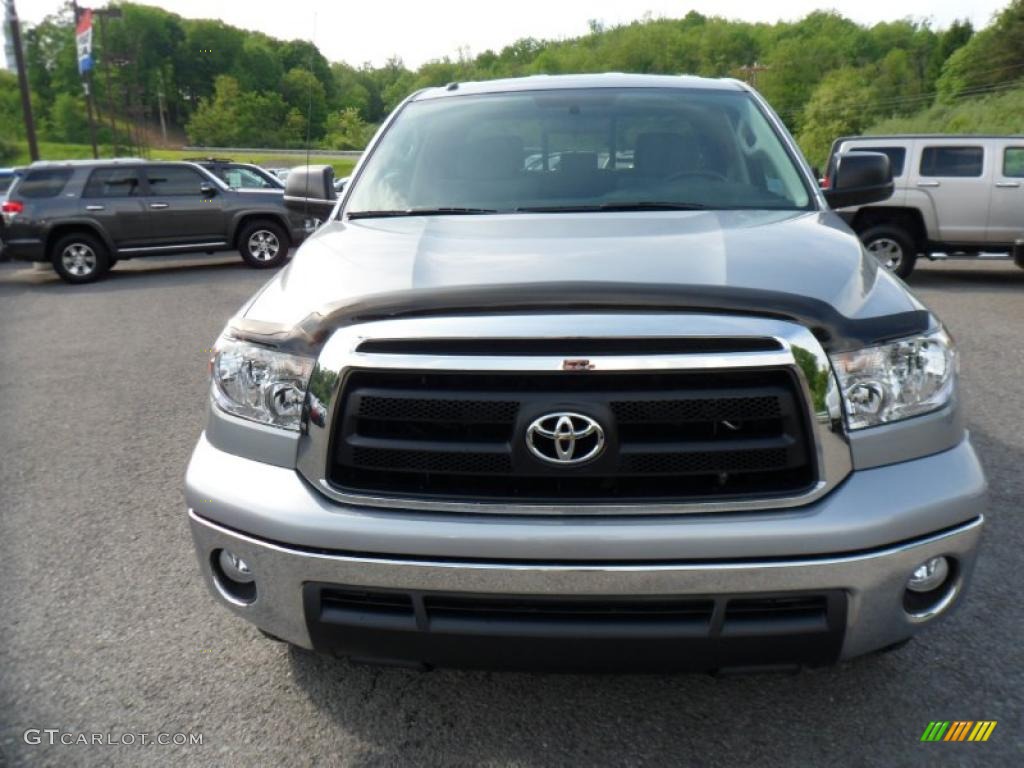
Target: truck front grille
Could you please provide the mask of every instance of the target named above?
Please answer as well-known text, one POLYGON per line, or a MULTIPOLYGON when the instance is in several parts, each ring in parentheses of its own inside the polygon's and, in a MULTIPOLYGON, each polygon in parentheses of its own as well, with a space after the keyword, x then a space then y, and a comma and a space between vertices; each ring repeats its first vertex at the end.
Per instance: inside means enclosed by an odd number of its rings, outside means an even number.
POLYGON ((791 371, 781 368, 714 372, 562 372, 552 373, 422 372, 359 369, 349 371, 344 381, 334 435, 329 481, 342 490, 364 494, 481 501, 577 502, 723 499, 788 495, 808 489, 816 476, 804 401, 791 371), (606 449, 591 462, 566 467, 541 461, 527 449, 526 430, 535 419, 556 411, 584 414, 604 427, 606 449))

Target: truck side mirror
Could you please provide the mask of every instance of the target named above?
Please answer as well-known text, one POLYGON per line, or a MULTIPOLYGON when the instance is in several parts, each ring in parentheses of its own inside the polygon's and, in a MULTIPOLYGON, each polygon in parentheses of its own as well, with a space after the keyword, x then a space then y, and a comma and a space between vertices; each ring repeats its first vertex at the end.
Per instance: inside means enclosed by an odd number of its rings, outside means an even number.
POLYGON ((879 202, 888 199, 893 194, 894 186, 889 158, 886 154, 871 152, 855 152, 838 155, 828 189, 822 190, 826 200, 833 209, 879 202))
POLYGON ((285 183, 284 200, 285 205, 290 211, 313 215, 318 218, 325 218, 333 208, 337 200, 334 184, 334 172, 332 167, 327 165, 311 165, 293 168, 288 175, 285 183))

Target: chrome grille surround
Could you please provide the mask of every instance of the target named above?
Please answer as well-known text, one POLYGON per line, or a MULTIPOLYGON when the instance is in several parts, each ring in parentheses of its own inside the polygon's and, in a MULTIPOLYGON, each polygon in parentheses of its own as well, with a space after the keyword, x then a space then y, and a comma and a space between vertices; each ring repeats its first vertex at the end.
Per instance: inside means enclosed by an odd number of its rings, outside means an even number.
POLYGON ((852 458, 842 419, 839 389, 826 353, 811 331, 796 323, 771 318, 697 313, 631 313, 474 315, 383 320, 339 329, 326 341, 312 374, 297 455, 297 470, 324 495, 338 502, 356 506, 442 512, 514 515, 668 515, 792 508, 811 503, 837 486, 852 470, 852 458), (328 481, 332 437, 347 372, 357 369, 438 372, 491 372, 516 373, 559 372, 571 354, 527 356, 521 355, 480 356, 425 354, 385 354, 361 352, 358 347, 368 340, 558 339, 571 351, 573 339, 636 339, 649 337, 686 339, 711 338, 775 340, 779 349, 744 352, 625 355, 587 355, 592 370, 626 372, 688 372, 788 368, 796 375, 809 413, 817 478, 811 488, 797 495, 754 499, 636 503, 522 503, 411 498, 349 492, 328 481), (314 398, 322 419, 309 419, 310 405, 314 398))

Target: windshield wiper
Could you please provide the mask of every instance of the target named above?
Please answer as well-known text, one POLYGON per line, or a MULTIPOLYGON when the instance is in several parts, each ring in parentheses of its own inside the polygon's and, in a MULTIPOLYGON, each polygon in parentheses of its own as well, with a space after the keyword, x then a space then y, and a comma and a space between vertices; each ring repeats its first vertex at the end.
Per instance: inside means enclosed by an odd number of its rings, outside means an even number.
POLYGON ((622 202, 610 202, 598 204, 570 205, 535 206, 520 207, 515 210, 519 212, 534 212, 549 213, 572 212, 633 211, 682 211, 705 210, 709 207, 696 203, 661 201, 624 201, 622 202))
POLYGON ((461 207, 439 207, 437 208, 418 208, 387 210, 370 210, 349 212, 346 216, 350 219, 423 216, 436 215, 469 215, 498 213, 496 209, 461 207))

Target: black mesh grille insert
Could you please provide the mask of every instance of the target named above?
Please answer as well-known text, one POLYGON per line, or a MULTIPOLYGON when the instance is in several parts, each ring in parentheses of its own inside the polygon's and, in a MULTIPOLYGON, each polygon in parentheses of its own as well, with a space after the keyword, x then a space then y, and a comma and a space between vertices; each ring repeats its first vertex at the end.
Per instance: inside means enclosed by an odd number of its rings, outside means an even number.
POLYGON ((693 398, 680 400, 616 401, 610 404, 618 422, 641 422, 686 421, 770 419, 781 417, 781 409, 778 397, 773 396, 757 397, 741 398, 693 398))
POLYGON ((410 471, 457 473, 507 473, 511 471, 511 462, 508 455, 442 451, 357 448, 353 451, 353 465, 386 469, 398 467, 410 471))
POLYGON ((624 456, 623 463, 626 471, 631 473, 652 474, 691 474, 733 472, 767 472, 786 469, 787 450, 777 449, 738 451, 707 451, 695 453, 655 453, 635 454, 624 456))
POLYGON ((371 397, 362 398, 360 410, 360 417, 390 420, 434 421, 507 422, 513 419, 518 409, 518 402, 512 401, 452 400, 397 397, 371 397))
POLYGON ((341 406, 336 420, 329 480, 345 490, 382 495, 459 500, 522 500, 545 503, 645 500, 673 501, 791 494, 809 487, 815 476, 804 405, 792 373, 784 368, 740 371, 619 373, 588 371, 545 373, 434 373, 364 370, 352 371, 343 383, 341 406), (582 414, 600 423, 607 439, 604 451, 592 461, 571 468, 541 461, 527 449, 526 433, 532 421, 559 410, 582 414))

